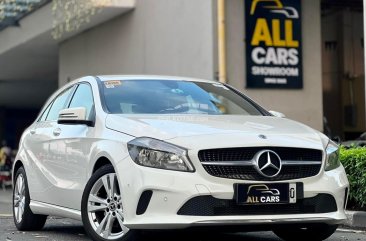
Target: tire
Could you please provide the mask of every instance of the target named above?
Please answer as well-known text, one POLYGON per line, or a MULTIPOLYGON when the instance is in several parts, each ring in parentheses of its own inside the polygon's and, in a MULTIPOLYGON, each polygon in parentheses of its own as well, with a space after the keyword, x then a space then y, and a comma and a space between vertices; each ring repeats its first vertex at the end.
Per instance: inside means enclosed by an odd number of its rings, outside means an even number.
POLYGON ((47 217, 48 216, 42 215, 37 215, 32 212, 29 205, 30 203, 30 198, 28 184, 26 174, 24 168, 20 167, 17 171, 15 175, 15 183, 13 189, 13 217, 16 228, 20 231, 35 231, 40 230, 44 227, 47 217))
POLYGON ((117 177, 113 168, 111 165, 106 165, 97 170, 92 176, 85 187, 82 199, 81 211, 83 224, 87 234, 94 240, 98 241, 121 240, 126 241, 132 238, 137 238, 137 231, 129 229, 123 225, 124 218, 123 215, 123 209, 121 195, 119 188, 117 177))
POLYGON ((336 230, 338 226, 339 225, 316 224, 318 225, 312 225, 304 228, 294 227, 288 226, 290 227, 281 228, 273 230, 273 231, 277 236, 286 241, 291 241, 295 240, 300 241, 321 241, 326 239, 332 235, 336 230))

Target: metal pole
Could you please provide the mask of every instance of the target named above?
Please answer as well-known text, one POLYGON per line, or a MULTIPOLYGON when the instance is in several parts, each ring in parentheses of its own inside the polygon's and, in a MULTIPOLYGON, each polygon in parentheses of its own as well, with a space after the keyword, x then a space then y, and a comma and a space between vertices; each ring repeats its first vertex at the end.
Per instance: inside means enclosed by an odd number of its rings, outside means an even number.
POLYGON ((218 55, 219 75, 219 81, 223 83, 227 83, 226 68, 226 51, 225 20, 225 0, 218 0, 218 55))

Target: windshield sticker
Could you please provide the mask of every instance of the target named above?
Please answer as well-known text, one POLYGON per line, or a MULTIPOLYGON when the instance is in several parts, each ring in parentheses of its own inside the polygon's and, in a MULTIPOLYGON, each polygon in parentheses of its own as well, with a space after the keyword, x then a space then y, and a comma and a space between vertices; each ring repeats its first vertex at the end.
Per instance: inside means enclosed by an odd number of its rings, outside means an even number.
POLYGON ((116 88, 114 87, 118 86, 122 85, 122 82, 119 80, 115 80, 111 81, 105 81, 104 83, 106 88, 116 88))
POLYGON ((172 89, 171 92, 177 94, 184 94, 184 91, 180 89, 172 89))

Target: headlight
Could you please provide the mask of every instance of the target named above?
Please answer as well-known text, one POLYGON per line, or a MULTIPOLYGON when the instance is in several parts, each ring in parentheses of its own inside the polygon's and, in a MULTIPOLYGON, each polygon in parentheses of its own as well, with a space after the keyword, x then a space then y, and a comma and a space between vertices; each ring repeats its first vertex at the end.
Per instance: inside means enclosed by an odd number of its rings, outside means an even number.
POLYGON ((187 156, 187 150, 177 146, 158 140, 152 138, 144 137, 140 137, 128 142, 128 150, 131 157, 134 162, 139 165, 148 167, 171 170, 189 172, 194 172, 193 166, 189 160, 187 156))
POLYGON ((329 171, 339 167, 340 166, 339 155, 339 147, 337 144, 330 140, 327 146, 326 151, 327 157, 326 155, 325 171, 329 171))

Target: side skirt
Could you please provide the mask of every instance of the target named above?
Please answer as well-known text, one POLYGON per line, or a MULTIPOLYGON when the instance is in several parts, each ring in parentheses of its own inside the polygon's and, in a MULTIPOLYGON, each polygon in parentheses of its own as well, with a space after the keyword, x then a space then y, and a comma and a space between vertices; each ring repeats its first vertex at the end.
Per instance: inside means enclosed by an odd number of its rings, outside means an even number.
POLYGON ((78 210, 71 209, 50 204, 31 200, 30 204, 30 208, 34 214, 50 215, 55 216, 63 217, 65 218, 69 218, 81 221, 81 212, 78 210))

